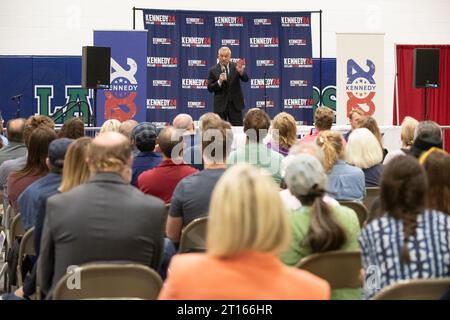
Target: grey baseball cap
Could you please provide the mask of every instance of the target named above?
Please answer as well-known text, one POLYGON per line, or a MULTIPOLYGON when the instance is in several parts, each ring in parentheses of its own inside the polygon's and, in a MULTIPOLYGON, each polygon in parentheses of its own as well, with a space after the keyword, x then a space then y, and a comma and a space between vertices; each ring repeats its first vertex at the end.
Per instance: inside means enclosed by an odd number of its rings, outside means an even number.
POLYGON ((311 190, 315 188, 324 189, 326 184, 326 175, 322 165, 318 159, 311 155, 307 154, 298 154, 291 158, 286 168, 285 177, 285 181, 289 189, 294 196, 304 196, 309 194, 311 190))

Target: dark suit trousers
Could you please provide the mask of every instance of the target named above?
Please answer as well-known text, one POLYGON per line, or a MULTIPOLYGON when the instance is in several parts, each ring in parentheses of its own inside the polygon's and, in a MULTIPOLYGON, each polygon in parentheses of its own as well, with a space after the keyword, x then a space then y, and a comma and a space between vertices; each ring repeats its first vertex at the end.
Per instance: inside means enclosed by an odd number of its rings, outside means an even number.
POLYGON ((242 111, 237 109, 232 101, 228 101, 226 108, 224 112, 219 112, 218 115, 224 120, 229 122, 233 126, 243 126, 242 111))

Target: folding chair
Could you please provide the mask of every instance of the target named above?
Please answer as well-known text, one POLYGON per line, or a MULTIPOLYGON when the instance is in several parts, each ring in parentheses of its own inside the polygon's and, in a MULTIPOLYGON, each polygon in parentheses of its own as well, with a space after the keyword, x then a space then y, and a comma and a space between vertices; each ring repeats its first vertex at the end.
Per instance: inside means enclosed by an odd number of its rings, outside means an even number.
POLYGON ((157 272, 144 265, 136 264, 91 263, 75 268, 72 272, 65 275, 59 280, 54 289, 53 298, 55 300, 92 299, 145 299, 152 300, 157 298, 162 287, 163 282, 157 272))
POLYGON ((356 289, 362 287, 361 270, 361 256, 360 251, 331 251, 323 253, 313 254, 304 258, 298 262, 297 267, 310 272, 329 282, 332 289, 338 289, 351 288, 356 289))
POLYGON ((32 256, 36 255, 34 244, 34 227, 32 227, 25 233, 21 241, 20 245, 18 261, 16 275, 17 273, 17 286, 19 287, 23 285, 22 270, 22 268, 23 262, 26 256, 32 256))
POLYGON ((450 288, 450 276, 445 278, 423 279, 419 279, 400 281, 384 288, 377 293, 373 298, 375 300, 437 300, 450 288))
POLYGON ((379 197, 380 193, 380 187, 366 187, 366 196, 363 200, 363 202, 365 206, 370 211, 375 200, 379 197))
POLYGON ((179 253, 198 252, 206 252, 206 233, 208 217, 203 217, 194 220, 185 227, 182 232, 181 236, 179 249, 179 253))
POLYGON ((341 200, 339 203, 344 206, 348 207, 354 210, 358 217, 361 228, 362 227, 368 218, 369 214, 367 209, 364 205, 359 202, 355 201, 346 201, 341 200))

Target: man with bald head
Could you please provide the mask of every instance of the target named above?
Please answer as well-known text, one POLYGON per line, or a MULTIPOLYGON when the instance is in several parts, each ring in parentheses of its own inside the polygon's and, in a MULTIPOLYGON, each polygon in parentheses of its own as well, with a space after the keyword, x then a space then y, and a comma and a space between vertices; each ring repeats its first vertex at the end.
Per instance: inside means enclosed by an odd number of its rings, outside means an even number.
POLYGON ((183 157, 186 163, 187 163, 197 170, 203 170, 203 166, 202 157, 200 146, 200 137, 196 134, 195 127, 193 120, 191 116, 187 114, 179 114, 174 118, 173 123, 173 127, 179 131, 180 131, 183 137, 183 157))
POLYGON ((161 199, 166 203, 170 203, 175 188, 179 181, 189 175, 196 173, 197 170, 184 162, 182 158, 182 148, 183 150, 182 136, 181 132, 177 130, 173 127, 169 126, 164 128, 160 133, 157 139, 157 143, 162 153, 163 159, 159 165, 140 174, 138 178, 138 188, 143 192, 147 194, 153 195, 161 199))
POLYGON ((244 107, 244 100, 242 91, 240 81, 248 82, 249 78, 245 71, 243 62, 240 60, 236 63, 231 61, 231 50, 227 47, 221 47, 218 51, 218 63, 209 70, 208 83, 208 91, 214 94, 214 112, 218 114, 222 119, 229 122, 234 126, 242 126, 243 121, 242 114, 242 110, 244 107))
POLYGON ((49 299, 58 280, 66 273, 69 266, 80 265, 96 261, 119 261, 143 264, 157 270, 162 262, 163 244, 163 234, 165 211, 164 203, 155 197, 144 194, 130 185, 132 160, 129 140, 121 134, 113 132, 107 132, 97 136, 90 145, 86 161, 91 172, 91 181, 67 192, 50 197, 48 201, 41 243, 41 249, 38 265, 38 284, 49 299))
POLYGON ((0 165, 5 161, 22 157, 26 155, 27 149, 24 143, 24 135, 23 135, 25 123, 26 119, 19 118, 17 119, 13 119, 8 121, 7 128, 7 136, 9 141, 8 145, 4 145, 2 149, 0 149, 0 165))

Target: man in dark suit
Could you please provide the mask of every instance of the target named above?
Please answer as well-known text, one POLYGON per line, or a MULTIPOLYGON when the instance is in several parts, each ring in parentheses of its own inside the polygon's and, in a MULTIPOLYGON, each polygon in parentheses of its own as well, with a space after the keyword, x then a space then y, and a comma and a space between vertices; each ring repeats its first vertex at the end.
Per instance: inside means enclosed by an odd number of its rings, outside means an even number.
POLYGON ((81 185, 67 192, 50 197, 47 203, 46 215, 42 234, 40 255, 38 261, 38 284, 47 298, 51 298, 53 289, 58 281, 67 271, 69 266, 80 265, 97 261, 131 262, 143 264, 157 270, 161 264, 163 249, 163 233, 165 217, 165 207, 162 201, 152 196, 146 195, 130 184, 132 159, 130 143, 125 136, 114 132, 108 132, 96 136, 88 150, 88 163, 92 178, 90 182, 81 185))
POLYGON ((223 120, 228 121, 234 126, 243 126, 242 110, 244 107, 244 100, 240 84, 240 81, 248 82, 249 78, 244 69, 242 62, 235 63, 230 61, 231 57, 231 50, 227 47, 223 47, 219 49, 218 54, 219 63, 214 66, 209 70, 208 83, 208 89, 210 92, 214 92, 214 112, 218 114, 223 120))

